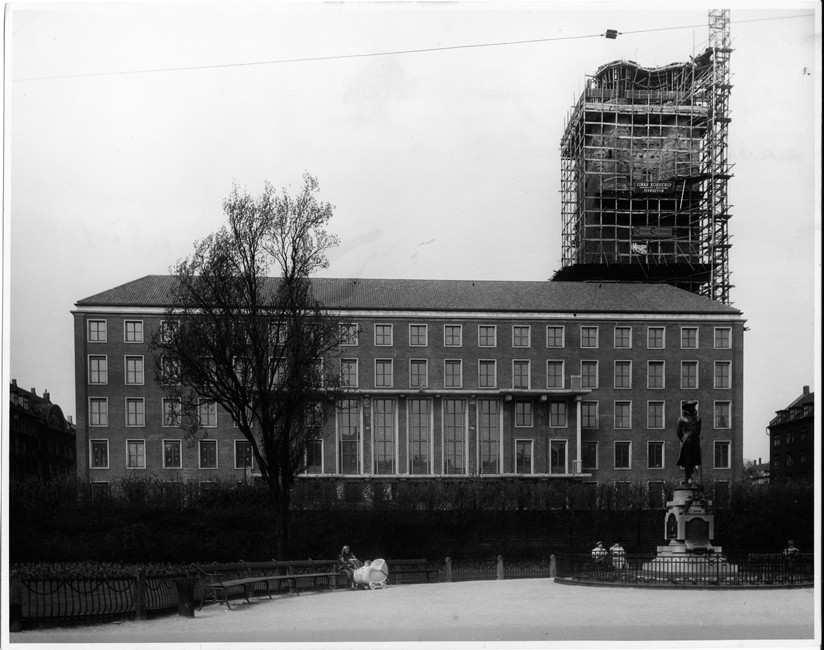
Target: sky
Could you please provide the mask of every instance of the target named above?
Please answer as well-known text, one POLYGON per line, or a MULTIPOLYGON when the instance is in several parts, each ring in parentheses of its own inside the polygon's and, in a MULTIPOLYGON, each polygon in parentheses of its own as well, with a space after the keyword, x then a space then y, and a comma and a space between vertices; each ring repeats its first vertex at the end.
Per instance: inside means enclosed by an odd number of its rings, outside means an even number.
MULTIPOLYGON (((72 308, 78 300, 149 274, 162 274, 223 223, 222 202, 235 184, 257 196, 266 180, 291 192, 300 189, 305 171, 319 179, 321 199, 336 206, 330 229, 342 239, 323 275, 330 277, 546 281, 561 265, 560 140, 568 114, 590 76, 604 63, 627 58, 649 68, 684 61, 707 47, 709 5, 692 2, 548 2, 344 3, 231 2, 7 3, 5 27, 3 273, 4 388, 13 377, 23 387, 47 390, 66 415, 75 415, 72 308), (602 36, 609 28, 620 32, 615 40, 602 36)), ((731 3, 732 83, 728 150, 734 176, 729 182, 732 302, 745 316, 744 458, 767 460, 769 419, 820 379, 820 170, 821 19, 819 2, 731 3)))

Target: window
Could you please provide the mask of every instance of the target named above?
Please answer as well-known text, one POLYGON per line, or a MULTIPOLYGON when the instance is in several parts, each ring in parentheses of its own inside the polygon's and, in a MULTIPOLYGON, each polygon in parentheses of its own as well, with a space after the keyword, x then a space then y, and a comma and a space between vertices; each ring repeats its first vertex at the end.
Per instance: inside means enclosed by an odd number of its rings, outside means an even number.
POLYGON ((252 444, 247 440, 235 440, 235 469, 252 469, 252 444))
POLYGON ((424 388, 428 387, 428 364, 427 360, 413 359, 410 362, 410 376, 409 385, 413 388, 424 388))
POLYGON ((181 403, 179 399, 169 398, 164 398, 162 401, 162 427, 179 427, 181 423, 181 403))
POLYGON ((428 326, 424 324, 409 324, 409 346, 428 346, 428 326))
POLYGON ((727 429, 731 428, 731 402, 727 401, 716 401, 714 404, 714 429, 727 429))
POLYGON ((375 359, 375 387, 382 387, 391 388, 393 385, 393 361, 390 359, 375 359))
POLYGON ((478 435, 480 448, 479 452, 480 474, 495 474, 500 473, 500 437, 501 433, 500 418, 500 400, 479 399, 477 403, 478 435))
POLYGON ((160 334, 161 342, 166 343, 171 342, 179 329, 180 325, 180 321, 165 320, 161 322, 160 329, 160 334))
POLYGON ((444 360, 444 388, 462 388, 462 360, 444 360))
POLYGON ((614 469, 631 469, 631 442, 627 441, 616 441, 614 444, 614 469))
POLYGON ((163 440, 163 469, 182 469, 182 445, 181 440, 163 440))
POLYGON ((393 346, 393 324, 377 324, 374 326, 375 330, 375 346, 393 346))
POLYGON ((714 345, 715 349, 731 349, 731 328, 727 327, 716 327, 714 331, 714 345))
POLYGON ((107 320, 90 320, 87 323, 88 329, 87 342, 103 343, 107 342, 107 320))
POLYGON ((681 388, 686 389, 694 389, 698 388, 698 361, 685 361, 681 363, 681 388))
POLYGON ((598 429, 598 402, 594 401, 580 401, 582 428, 594 429, 598 429))
POLYGON ((550 440, 550 465, 549 470, 550 474, 568 474, 567 463, 567 440, 550 440))
POLYGON ((794 464, 793 456, 791 453, 787 453, 785 457, 785 463, 786 467, 790 467, 794 464))
POLYGON ((127 469, 145 469, 146 465, 145 450, 145 441, 141 440, 126 440, 127 452, 127 469))
POLYGON ((594 389, 598 388, 598 361, 581 361, 581 374, 582 388, 594 389))
POLYGON ((124 323, 124 341, 127 343, 143 343, 143 321, 137 320, 126 320, 124 323))
POLYGON ((694 349, 698 348, 698 327, 681 327, 681 345, 682 349, 694 349))
POLYGON ((513 360, 513 389, 530 389, 530 362, 527 360, 513 360))
POLYGON ((558 401, 553 401, 549 403, 549 426, 555 428, 562 428, 567 427, 567 407, 566 402, 558 401))
POLYGON ((648 508, 651 510, 662 509, 666 507, 666 496, 665 483, 662 481, 648 481, 647 485, 648 499, 648 508))
POLYGON ((89 399, 89 427, 104 427, 108 426, 108 402, 107 398, 96 398, 94 397, 89 399))
POLYGON ((614 327, 614 347, 617 349, 628 349, 632 347, 632 328, 624 326, 614 327))
POLYGON ((496 347, 496 326, 492 325, 479 325, 478 330, 478 343, 479 347, 496 347))
POLYGON ((551 389, 554 388, 564 388, 564 361, 548 360, 547 363, 547 388, 551 389))
POLYGON ((665 388, 665 361, 648 361, 647 368, 647 388, 652 389, 661 389, 665 388))
POLYGON ((614 388, 619 389, 630 389, 632 386, 632 365, 631 361, 614 361, 614 388))
POLYGON ((89 355, 89 384, 97 384, 99 385, 108 383, 107 372, 107 357, 104 355, 89 355))
POLYGON ((496 388, 496 360, 479 360, 479 373, 478 384, 479 388, 496 388))
POLYGON ((614 415, 614 429, 627 429, 631 428, 631 402, 627 401, 616 401, 614 405, 615 410, 614 415))
POLYGON ((217 448, 217 440, 203 439, 198 441, 199 445, 199 469, 218 469, 217 448))
POLYGON ((202 399, 198 405, 198 412, 199 424, 201 428, 212 428, 217 427, 217 404, 213 401, 202 399))
POLYGON ((661 349, 665 348, 665 328, 656 326, 654 327, 648 327, 647 332, 647 347, 650 349, 661 349))
POLYGON ((361 443, 360 432, 360 400, 342 400, 337 414, 338 422, 339 450, 340 474, 360 474, 360 447, 361 443))
POLYGON ((126 427, 141 427, 145 426, 145 417, 144 398, 126 398, 126 427))
POLYGON ((730 469, 730 441, 714 441, 713 446, 714 469, 730 469))
POLYGON ((396 401, 392 399, 372 399, 372 413, 374 470, 374 474, 395 474, 396 427, 396 401))
POLYGON ((651 469, 664 469, 664 442, 660 441, 648 441, 647 446, 648 468, 651 469))
POLYGON ((564 326, 555 326, 551 325, 546 327, 546 335, 547 339, 546 346, 548 348, 564 348, 564 333, 565 329, 564 326))
POLYGON ((716 361, 714 364, 714 388, 719 389, 731 389, 731 361, 716 361))
POLYGON ((517 474, 533 474, 533 440, 515 440, 516 452, 516 466, 515 470, 517 474))
POLYGON ((808 459, 807 458, 807 450, 805 449, 801 449, 799 453, 799 460, 801 464, 806 464, 808 459))
POLYGON ((358 359, 341 359, 341 373, 340 378, 342 387, 354 388, 358 387, 358 359))
POLYGON ((408 415, 409 474, 430 474, 431 425, 431 401, 426 399, 409 399, 407 403, 408 415))
POLYGON ((580 348, 598 348, 598 326, 581 326, 580 331, 580 348))
POLYGON ((466 435, 465 412, 465 401, 458 399, 444 399, 443 404, 444 474, 464 474, 466 470, 465 463, 466 435))
POLYGON ((160 380, 161 384, 168 385, 179 383, 180 373, 180 367, 179 360, 173 357, 166 355, 162 355, 160 361, 160 380))
POLYGON ((512 332, 512 346, 518 348, 529 348, 531 345, 531 327, 524 325, 514 325, 512 332))
POLYGON ((319 439, 313 439, 308 441, 306 448, 306 468, 305 473, 310 474, 323 474, 323 440, 319 439))
POLYGON ((462 347, 462 325, 444 325, 444 345, 447 347, 462 347))
POLYGON ((598 443, 593 441, 583 441, 582 444, 581 456, 582 462, 582 470, 586 471, 597 470, 598 468, 598 443))
POLYGON ((664 429, 664 401, 651 401, 647 403, 647 429, 664 429))
POLYGON ((528 400, 518 400, 515 404, 515 427, 533 427, 532 402, 528 400))
POLYGON ((339 330, 340 344, 343 346, 358 346, 358 339, 359 329, 356 323, 343 323, 339 325, 339 330))
POLYGON ((128 385, 143 385, 144 381, 144 361, 142 356, 125 356, 125 383, 128 385))
POLYGON ((108 450, 108 440, 90 440, 90 469, 108 469, 109 465, 108 450))

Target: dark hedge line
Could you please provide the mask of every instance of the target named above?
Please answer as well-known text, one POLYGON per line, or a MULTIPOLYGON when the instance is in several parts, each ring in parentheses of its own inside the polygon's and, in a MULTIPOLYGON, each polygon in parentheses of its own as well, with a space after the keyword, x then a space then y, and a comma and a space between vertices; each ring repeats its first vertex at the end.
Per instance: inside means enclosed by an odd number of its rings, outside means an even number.
MULTIPOLYGON (((296 485, 290 528, 290 559, 335 557, 341 545, 349 544, 362 559, 415 557, 469 559, 496 557, 546 559, 552 553, 587 551, 598 539, 608 544, 619 540, 629 553, 652 551, 663 542, 664 511, 660 494, 650 496, 642 483, 619 493, 610 486, 591 487, 579 484, 495 479, 480 481, 459 480, 428 482, 376 481, 364 482, 308 481, 296 485)), ((30 481, 10 484, 10 562, 103 562, 166 563, 260 561, 274 558, 274 526, 265 488, 257 485, 220 484, 204 491, 197 483, 171 484, 149 479, 125 480, 103 494, 90 485, 70 478, 48 482, 30 481)), ((780 551, 791 536, 803 550, 813 549, 813 490, 810 484, 753 485, 743 483, 706 489, 714 503, 716 543, 727 549, 780 551)))

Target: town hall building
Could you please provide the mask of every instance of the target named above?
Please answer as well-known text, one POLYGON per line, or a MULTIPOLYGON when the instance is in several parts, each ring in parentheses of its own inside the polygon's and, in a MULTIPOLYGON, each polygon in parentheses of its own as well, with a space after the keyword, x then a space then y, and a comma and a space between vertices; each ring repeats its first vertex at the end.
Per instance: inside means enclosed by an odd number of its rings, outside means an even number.
MULTIPOLYGON (((335 360, 347 390, 321 438, 309 444, 305 478, 436 477, 541 477, 608 484, 679 481, 677 423, 684 401, 696 401, 702 421, 703 482, 738 481, 743 472, 743 316, 739 309, 666 284, 583 282, 474 281, 316 278, 311 281, 314 295, 350 334, 335 360)), ((249 447, 227 413, 216 407, 203 421, 203 435, 191 441, 169 416, 168 398, 154 376, 150 340, 165 318, 173 277, 154 274, 77 301, 74 311, 78 475, 90 481, 108 483, 137 474, 170 481, 247 480, 256 474, 249 447)))

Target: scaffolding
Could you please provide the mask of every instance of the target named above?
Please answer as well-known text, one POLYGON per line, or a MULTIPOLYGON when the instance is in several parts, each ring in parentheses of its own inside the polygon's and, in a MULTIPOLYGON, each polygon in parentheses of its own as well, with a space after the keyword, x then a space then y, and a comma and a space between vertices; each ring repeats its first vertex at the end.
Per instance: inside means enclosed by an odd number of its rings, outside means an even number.
POLYGON ((727 153, 730 82, 729 10, 710 10, 710 45, 704 53, 688 61, 650 69, 631 61, 618 60, 601 66, 589 79, 579 101, 570 112, 562 140, 562 266, 553 280, 665 282, 729 305, 730 291, 727 182, 731 176, 727 153))

